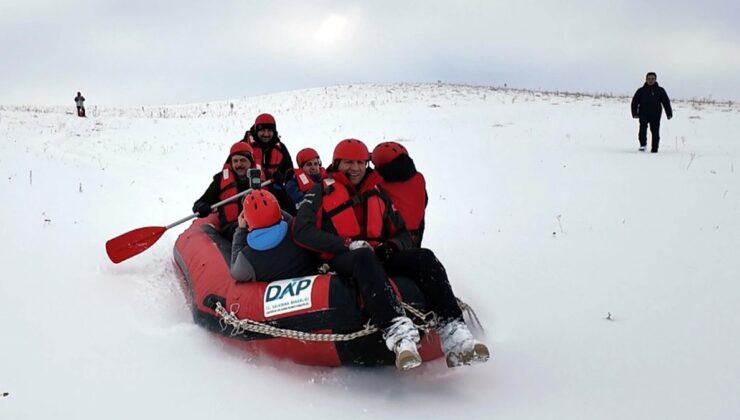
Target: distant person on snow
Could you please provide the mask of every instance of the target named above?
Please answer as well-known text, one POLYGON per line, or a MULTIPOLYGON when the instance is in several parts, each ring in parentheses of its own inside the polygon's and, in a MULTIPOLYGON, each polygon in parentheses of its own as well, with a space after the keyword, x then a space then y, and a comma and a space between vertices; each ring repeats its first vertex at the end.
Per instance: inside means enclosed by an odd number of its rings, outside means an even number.
POLYGON ((412 277, 441 321, 439 331, 449 367, 487 360, 489 351, 484 345, 475 341, 462 320, 462 315, 443 269, 430 250, 416 248, 398 212, 387 195, 378 186, 381 177, 367 166, 371 156, 364 143, 356 139, 344 139, 335 147, 332 163, 327 170, 329 176, 308 191, 293 224, 295 242, 309 249, 321 253, 321 257, 337 274, 353 278, 365 303, 368 314, 373 323, 383 329, 383 338, 388 349, 396 354, 396 367, 404 371, 418 366, 422 360, 417 349, 420 336, 416 327, 405 312, 388 280, 388 275, 398 274, 412 277))
MULTIPOLYGON (((198 217, 207 217, 211 212, 211 205, 249 189, 248 169, 252 168, 254 160, 251 146, 243 142, 238 142, 231 147, 222 171, 214 175, 212 181, 202 196, 196 200, 193 206, 193 212, 198 213, 198 217)), ((231 240, 236 229, 238 217, 242 210, 241 200, 237 200, 218 207, 219 225, 218 229, 224 237, 231 240)))
POLYGON ((326 169, 322 167, 321 159, 317 151, 311 148, 304 148, 297 153, 296 160, 298 167, 288 172, 287 179, 289 180, 284 184, 288 194, 295 205, 297 210, 304 198, 304 194, 316 183, 327 177, 326 169))
POLYGON ((663 106, 669 121, 673 115, 672 110, 668 96, 665 90, 658 85, 656 73, 650 71, 646 76, 646 81, 644 85, 638 89, 633 97, 631 104, 631 109, 632 117, 639 120, 639 130, 638 134, 639 146, 639 151, 645 151, 647 143, 647 127, 650 126, 651 136, 652 141, 651 148, 652 153, 658 153, 660 135, 659 137, 660 122, 663 106))
POLYGON ((290 199, 284 187, 285 176, 289 170, 293 169, 292 159, 286 146, 282 143, 276 128, 275 118, 271 114, 264 113, 257 116, 254 123, 249 132, 245 133, 245 137, 242 141, 249 143, 254 153, 254 164, 261 169, 266 180, 272 178, 273 182, 268 188, 276 197, 282 209, 293 215, 296 213, 295 206, 290 199))
POLYGON ((85 99, 81 94, 81 92, 77 92, 77 96, 74 99, 77 109, 77 113, 78 117, 86 117, 85 112, 84 103, 85 99))
POLYGON ((292 222, 292 217, 286 212, 281 212, 277 199, 268 191, 261 189, 252 191, 245 196, 243 204, 243 212, 239 215, 237 228, 233 238, 230 273, 237 282, 258 281, 270 281, 293 278, 317 274, 319 261, 315 253, 309 251, 295 244, 289 226, 292 222))

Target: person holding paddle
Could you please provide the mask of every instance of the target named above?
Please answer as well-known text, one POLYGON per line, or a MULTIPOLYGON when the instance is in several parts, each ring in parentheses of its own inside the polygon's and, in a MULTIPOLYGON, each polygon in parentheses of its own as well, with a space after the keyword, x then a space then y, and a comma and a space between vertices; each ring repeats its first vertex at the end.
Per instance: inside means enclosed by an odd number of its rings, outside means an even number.
MULTIPOLYGON (((230 204, 236 205, 236 210, 232 209, 223 212, 225 221, 234 213, 239 214, 242 206, 237 201, 255 189, 270 185, 272 180, 261 181, 261 173, 259 169, 255 168, 250 169, 252 162, 250 158, 251 147, 243 143, 237 143, 232 147, 223 172, 213 177, 217 189, 224 179, 232 180, 235 187, 229 182, 224 182, 227 191, 215 190, 216 197, 226 197, 211 205, 199 205, 197 200, 194 206, 193 213, 165 226, 147 226, 131 230, 108 240, 105 245, 107 255, 112 262, 117 264, 133 257, 145 251, 157 242, 167 230, 198 217, 207 217, 212 211, 230 204)), ((214 185, 213 181, 201 199, 213 199, 209 192, 214 185)), ((236 228, 236 222, 232 222, 233 227, 229 226, 231 232, 230 237, 236 228)))
MULTIPOLYGON (((240 141, 231 146, 229 154, 223 166, 223 170, 213 176, 213 180, 201 197, 196 200, 193 206, 193 212, 198 214, 201 218, 209 216, 212 210, 212 205, 249 189, 250 185, 248 171, 254 164, 252 147, 248 144, 240 141)), ((237 227, 237 219, 242 210, 242 204, 240 200, 236 200, 218 207, 219 231, 224 237, 231 240, 237 227)))

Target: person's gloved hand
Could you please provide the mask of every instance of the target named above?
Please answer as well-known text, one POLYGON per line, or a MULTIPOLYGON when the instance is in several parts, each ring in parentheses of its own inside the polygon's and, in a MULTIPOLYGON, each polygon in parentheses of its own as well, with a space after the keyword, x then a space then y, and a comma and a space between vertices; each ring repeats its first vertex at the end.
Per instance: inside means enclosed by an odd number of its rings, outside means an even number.
POLYGON ((350 251, 352 251, 363 248, 372 248, 372 247, 367 241, 361 240, 357 240, 350 242, 350 243, 348 247, 350 251))
POLYGON ((396 244, 392 242, 384 242, 376 246, 374 250, 376 255, 381 262, 387 261, 394 253, 398 251, 396 244))
POLYGON ((285 186, 284 185, 285 178, 283 174, 278 171, 276 171, 271 175, 272 183, 270 184, 270 188, 276 191, 278 191, 283 190, 285 186))
POLYGON ((668 115, 667 118, 668 120, 672 119, 672 115, 668 115))
POLYGON ((193 213, 198 213, 198 217, 201 218, 207 217, 211 212, 211 207, 208 203, 202 202, 196 202, 193 208, 193 213))
POLYGON ((275 171, 272 176, 273 184, 273 185, 278 184, 282 186, 284 184, 285 178, 283 174, 279 171, 275 171))

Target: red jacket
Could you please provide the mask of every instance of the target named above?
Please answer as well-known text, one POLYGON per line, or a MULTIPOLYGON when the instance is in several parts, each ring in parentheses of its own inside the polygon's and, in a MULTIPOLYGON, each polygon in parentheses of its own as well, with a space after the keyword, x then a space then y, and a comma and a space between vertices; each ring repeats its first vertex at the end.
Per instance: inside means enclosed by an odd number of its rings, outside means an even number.
POLYGON ((391 182, 383 180, 379 183, 381 189, 388 195, 402 217, 409 232, 416 246, 420 248, 425 224, 425 210, 428 199, 426 188, 425 179, 421 173, 417 172, 412 177, 403 181, 391 182))

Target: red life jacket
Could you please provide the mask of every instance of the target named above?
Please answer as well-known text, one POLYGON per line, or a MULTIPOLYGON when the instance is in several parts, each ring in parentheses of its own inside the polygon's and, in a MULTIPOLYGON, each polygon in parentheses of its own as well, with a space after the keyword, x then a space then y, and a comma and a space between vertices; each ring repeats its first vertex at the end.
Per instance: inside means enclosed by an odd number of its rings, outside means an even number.
POLYGON ((425 180, 422 174, 418 172, 413 176, 405 181, 393 182, 389 182, 382 180, 379 184, 382 190, 390 197, 391 201, 401 215, 414 242, 417 246, 421 246, 421 239, 423 235, 424 226, 425 210, 427 202, 427 196, 425 180))
POLYGON ((262 141, 256 140, 252 140, 250 144, 253 149, 253 155, 255 167, 261 169, 265 179, 270 178, 278 169, 284 157, 280 145, 279 141, 264 149, 260 147, 262 141), (266 161, 267 157, 263 152, 268 152, 269 157, 269 161, 266 161))
MULTIPOLYGON (((343 174, 333 174, 334 178, 330 177, 323 180, 324 190, 322 202, 322 210, 317 218, 317 227, 321 229, 327 219, 337 235, 348 240, 365 240, 374 246, 382 242, 385 238, 384 233, 386 208, 386 204, 380 195, 380 191, 377 186, 379 176, 366 179, 362 186, 360 191, 355 191, 351 184, 343 174)), ((321 256, 325 260, 333 259, 334 255, 325 251, 321 256)), ((370 176, 376 175, 373 172, 370 176)))
MULTIPOLYGON (((238 193, 238 188, 236 182, 236 177, 231 168, 230 163, 224 164, 220 186, 219 201, 226 199, 235 195, 238 193)), ((218 207, 219 218, 222 227, 229 223, 237 221, 240 210, 241 212, 239 200, 234 201, 218 207)))
MULTIPOLYGON (((294 177, 299 190, 305 194, 315 183, 312 177, 306 173, 300 168, 296 168, 294 171, 294 177)), ((322 167, 320 169, 320 179, 324 180, 327 176, 326 170, 322 167)))

